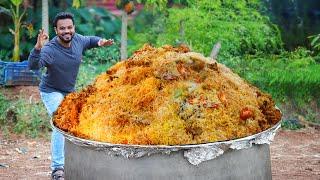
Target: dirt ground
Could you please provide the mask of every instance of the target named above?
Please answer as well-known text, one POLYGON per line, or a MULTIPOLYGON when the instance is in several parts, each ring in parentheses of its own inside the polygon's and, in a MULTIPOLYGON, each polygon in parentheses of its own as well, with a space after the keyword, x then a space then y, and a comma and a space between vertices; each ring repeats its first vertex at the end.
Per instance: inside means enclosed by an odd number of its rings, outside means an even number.
MULTIPOLYGON (((280 130, 277 134, 274 141, 271 145, 271 152, 272 174, 274 180, 320 180, 320 130, 313 128, 307 128, 297 131, 290 131, 280 130)), ((30 139, 25 137, 14 135, 10 135, 10 137, 4 137, 0 134, 0 179, 7 180, 18 180, 50 179, 50 171, 49 167, 50 163, 50 143, 48 139, 41 138, 35 139, 30 139)))
POLYGON ((40 92, 39 94, 38 86, 16 86, 8 87, 4 88, 0 86, 0 93, 2 93, 7 98, 10 100, 16 100, 20 98, 24 98, 29 100, 30 101, 40 101, 40 92))
POLYGON ((274 180, 320 180, 320 130, 313 128, 307 128, 297 131, 287 131, 281 130, 276 136, 273 143, 271 145, 271 156, 272 172, 272 176, 274 180))

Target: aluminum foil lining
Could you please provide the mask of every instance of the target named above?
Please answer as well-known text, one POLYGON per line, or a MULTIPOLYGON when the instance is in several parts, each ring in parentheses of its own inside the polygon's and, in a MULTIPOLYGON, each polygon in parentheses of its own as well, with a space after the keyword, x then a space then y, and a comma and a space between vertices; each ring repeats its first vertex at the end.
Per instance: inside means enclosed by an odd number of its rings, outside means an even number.
POLYGON ((93 141, 80 138, 74 136, 65 132, 58 128, 54 125, 51 118, 50 122, 52 127, 64 135, 68 140, 77 145, 98 151, 103 151, 110 155, 115 156, 122 156, 126 158, 138 158, 144 156, 149 156, 156 153, 168 154, 179 151, 183 151, 185 158, 193 165, 198 165, 202 162, 206 161, 211 160, 221 155, 226 151, 230 149, 238 150, 248 148, 256 144, 269 144, 272 142, 277 131, 281 126, 281 121, 272 127, 266 130, 256 134, 242 138, 233 140, 210 143, 203 144, 189 145, 177 145, 173 146, 161 145, 133 145, 115 144, 93 141))

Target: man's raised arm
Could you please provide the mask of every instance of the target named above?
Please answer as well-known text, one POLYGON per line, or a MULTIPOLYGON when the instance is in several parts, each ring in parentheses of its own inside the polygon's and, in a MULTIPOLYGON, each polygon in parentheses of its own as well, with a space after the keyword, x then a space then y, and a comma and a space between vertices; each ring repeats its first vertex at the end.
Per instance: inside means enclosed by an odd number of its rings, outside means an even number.
POLYGON ((39 32, 37 39, 37 43, 36 44, 30 53, 28 59, 28 65, 29 69, 33 70, 37 70, 46 65, 46 63, 50 57, 46 52, 41 53, 41 50, 44 44, 49 37, 48 36, 44 31, 42 28, 39 32))
POLYGON ((90 49, 95 47, 108 46, 112 45, 114 43, 113 39, 110 39, 106 40, 106 39, 95 36, 83 36, 84 38, 83 37, 84 45, 84 49, 90 49))

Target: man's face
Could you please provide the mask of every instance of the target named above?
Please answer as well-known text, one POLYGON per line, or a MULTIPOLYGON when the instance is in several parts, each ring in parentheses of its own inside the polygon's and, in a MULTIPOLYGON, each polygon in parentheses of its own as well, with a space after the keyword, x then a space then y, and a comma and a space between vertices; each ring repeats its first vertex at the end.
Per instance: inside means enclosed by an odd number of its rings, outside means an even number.
POLYGON ((61 19, 57 21, 57 27, 55 27, 55 30, 57 35, 60 39, 62 41, 65 43, 69 43, 72 39, 74 35, 75 31, 75 27, 71 19, 61 19))

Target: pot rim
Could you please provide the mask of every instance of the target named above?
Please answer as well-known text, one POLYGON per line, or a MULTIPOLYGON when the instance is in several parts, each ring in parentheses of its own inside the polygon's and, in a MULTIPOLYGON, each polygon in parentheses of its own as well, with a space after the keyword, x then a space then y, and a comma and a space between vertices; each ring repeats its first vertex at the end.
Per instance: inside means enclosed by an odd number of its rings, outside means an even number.
POLYGON ((91 140, 85 139, 78 137, 75 136, 67 132, 62 130, 54 125, 53 120, 53 118, 50 119, 50 124, 52 128, 63 134, 65 138, 66 138, 72 142, 77 142, 87 146, 108 147, 138 148, 157 149, 157 148, 170 150, 171 149, 186 149, 202 147, 215 146, 217 145, 239 143, 252 141, 262 136, 265 134, 275 133, 281 126, 282 119, 273 126, 265 130, 255 134, 248 136, 236 139, 232 139, 225 141, 219 141, 206 143, 196 144, 173 145, 148 145, 126 144, 116 144, 110 143, 91 140))

